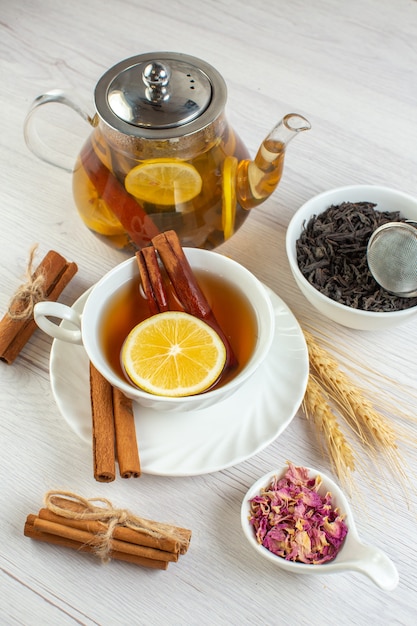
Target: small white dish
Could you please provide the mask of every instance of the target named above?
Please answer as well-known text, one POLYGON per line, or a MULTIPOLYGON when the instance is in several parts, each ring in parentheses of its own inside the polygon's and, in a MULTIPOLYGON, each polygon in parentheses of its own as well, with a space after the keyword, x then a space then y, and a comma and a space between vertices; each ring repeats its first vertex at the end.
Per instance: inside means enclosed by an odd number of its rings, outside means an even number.
POLYGON ((241 523, 244 534, 250 544, 260 556, 266 559, 290 573, 304 575, 316 575, 329 574, 351 570, 364 574, 383 590, 392 591, 398 585, 399 577, 396 567, 386 554, 379 549, 362 543, 358 534, 351 509, 343 492, 333 480, 321 472, 307 467, 310 478, 321 476, 322 482, 318 492, 323 495, 327 492, 331 492, 333 506, 338 508, 341 514, 345 514, 345 522, 348 527, 348 532, 337 556, 331 561, 321 564, 314 565, 286 560, 274 554, 257 541, 253 527, 249 521, 251 499, 260 493, 261 489, 269 486, 275 476, 282 477, 289 467, 285 467, 274 470, 263 476, 252 485, 243 499, 241 510, 241 523))
MULTIPOLYGON (((308 379, 308 353, 303 333, 296 319, 287 306, 275 293, 266 287, 274 310, 275 324, 274 338, 268 355, 251 379, 231 396, 212 407, 194 411, 185 411, 172 414, 133 404, 142 471, 149 474, 169 476, 189 476, 210 473, 235 465, 258 453, 278 437, 292 421, 303 399, 308 379)), ((50 363, 50 374, 52 390, 60 412, 73 431, 91 446, 91 417, 88 366, 88 358, 84 347, 55 339, 52 345, 50 363)), ((81 313, 89 292, 81 296, 73 306, 81 313)), ((70 327, 69 322, 62 321, 63 325, 70 327)))
POLYGON ((310 218, 323 212, 332 205, 338 205, 344 202, 370 202, 378 205, 374 208, 379 211, 400 211, 402 216, 410 219, 417 220, 417 199, 399 191, 385 187, 370 185, 354 185, 329 190, 313 197, 303 204, 295 213, 289 223, 286 234, 286 251, 292 274, 300 290, 310 303, 322 314, 335 322, 350 328, 360 330, 380 330, 394 327, 409 321, 412 317, 417 316, 417 306, 402 310, 386 312, 376 312, 357 309, 342 304, 326 296, 317 289, 305 278, 298 265, 296 251, 296 243, 300 236, 304 226, 310 218))

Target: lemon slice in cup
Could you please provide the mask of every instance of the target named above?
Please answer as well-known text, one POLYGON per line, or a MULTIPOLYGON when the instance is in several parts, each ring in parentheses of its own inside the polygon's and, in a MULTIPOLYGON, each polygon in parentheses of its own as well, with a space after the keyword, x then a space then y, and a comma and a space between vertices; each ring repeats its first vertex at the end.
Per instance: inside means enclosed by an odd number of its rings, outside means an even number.
POLYGON ((202 178, 194 166, 185 162, 173 159, 153 159, 138 165, 128 172, 125 181, 125 187, 128 192, 143 202, 147 202, 165 206, 176 205, 190 201, 200 193, 202 186, 202 178))
POLYGON ((126 339, 122 349, 121 359, 126 372, 133 383, 147 392, 157 395, 171 397, 181 397, 202 393, 214 384, 222 372, 226 359, 226 349, 218 334, 206 323, 198 318, 187 313, 176 311, 167 311, 148 318, 133 328, 126 339))

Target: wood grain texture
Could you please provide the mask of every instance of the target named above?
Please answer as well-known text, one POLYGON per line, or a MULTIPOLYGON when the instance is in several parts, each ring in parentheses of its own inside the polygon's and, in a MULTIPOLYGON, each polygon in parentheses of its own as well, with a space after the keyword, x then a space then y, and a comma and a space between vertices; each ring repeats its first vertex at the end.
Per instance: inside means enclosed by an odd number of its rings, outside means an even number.
MULTIPOLYGON (((308 322, 329 336, 343 363, 363 363, 359 381, 375 395, 381 387, 396 407, 388 414, 396 422, 401 408, 416 412, 417 328, 415 321, 389 332, 353 332, 331 323, 312 311, 292 280, 285 254, 285 229, 294 211, 306 199, 325 189, 355 183, 383 184, 417 196, 417 2, 413 0, 306 0, 255 2, 248 0, 177 0, 155 3, 143 0, 117 0, 104 4, 96 0, 18 0, 1 3, 0 34, 0 184, 1 212, 0 313, 4 312, 24 273, 29 248, 38 242, 40 258, 50 247, 77 263, 79 270, 60 300, 70 304, 126 255, 104 245, 82 225, 73 204, 70 175, 35 158, 25 145, 22 124, 33 98, 47 90, 61 87, 79 99, 90 113, 94 84, 106 69, 126 57, 153 50, 172 50, 195 55, 211 63, 223 74, 228 86, 227 114, 253 155, 262 139, 283 114, 295 110, 310 118, 313 129, 289 146, 282 184, 263 206, 253 210, 242 229, 221 249, 252 271, 285 300, 302 324, 308 322)), ((97 484, 91 472, 91 451, 62 419, 50 389, 48 368, 51 340, 37 331, 12 367, 0 362, 0 476, 1 480, 0 621, 5 624, 202 625, 321 625, 325 620, 344 625, 411 625, 415 622, 417 575, 414 562, 417 500, 415 487, 408 490, 408 503, 395 475, 380 472, 381 461, 357 476, 358 492, 352 502, 362 540, 382 548, 397 564, 401 582, 395 591, 385 594, 360 574, 346 573, 320 578, 288 576, 257 557, 245 543, 239 521, 241 499, 252 481, 287 460, 332 471, 301 411, 281 436, 258 455, 234 467, 210 475, 176 478, 142 475, 139 480, 97 484), (50 489, 62 489, 90 497, 103 497, 142 516, 193 529, 190 551, 168 572, 147 571, 118 561, 103 567, 87 555, 32 541, 22 535, 27 514, 41 507, 43 494, 50 489)), ((75 158, 89 132, 87 124, 72 111, 53 106, 41 124, 48 137, 75 158)), ((417 457, 412 439, 404 449, 405 469, 416 487, 417 457)))

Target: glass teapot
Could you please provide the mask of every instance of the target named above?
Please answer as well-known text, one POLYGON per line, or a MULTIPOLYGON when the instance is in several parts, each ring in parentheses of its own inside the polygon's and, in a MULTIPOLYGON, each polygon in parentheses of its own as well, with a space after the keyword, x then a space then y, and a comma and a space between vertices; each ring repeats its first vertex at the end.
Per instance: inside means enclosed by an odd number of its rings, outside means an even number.
POLYGON ((278 123, 263 141, 253 162, 241 140, 228 123, 225 115, 226 85, 218 71, 206 62, 185 54, 162 52, 138 55, 122 61, 103 74, 95 88, 95 114, 91 117, 62 91, 50 91, 36 98, 25 120, 24 131, 27 146, 42 160, 62 167, 38 136, 33 122, 39 107, 51 102, 59 102, 68 105, 84 118, 93 128, 73 167, 73 195, 79 213, 86 226, 115 247, 135 250, 147 245, 156 233, 172 229, 176 231, 183 245, 211 249, 228 239, 244 222, 250 209, 260 204, 272 194, 281 179, 286 145, 298 133, 310 129, 310 123, 300 114, 288 114, 278 123))

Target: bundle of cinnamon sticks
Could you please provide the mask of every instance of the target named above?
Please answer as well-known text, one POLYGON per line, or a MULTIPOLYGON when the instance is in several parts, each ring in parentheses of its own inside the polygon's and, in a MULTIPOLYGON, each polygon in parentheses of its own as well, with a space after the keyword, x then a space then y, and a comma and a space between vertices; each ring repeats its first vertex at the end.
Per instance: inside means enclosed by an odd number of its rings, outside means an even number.
POLYGON ((166 570, 170 562, 178 562, 179 557, 187 552, 191 538, 191 530, 134 516, 127 510, 114 509, 109 501, 104 499, 95 499, 87 500, 75 494, 64 492, 49 492, 45 497, 45 507, 40 509, 37 515, 31 514, 27 516, 23 535, 33 539, 83 552, 93 553, 104 562, 114 559, 125 561, 148 568, 166 570), (98 500, 106 505, 98 507, 92 504, 98 500))
POLYGON ((36 248, 36 245, 31 251, 27 271, 27 282, 19 287, 11 300, 8 310, 0 321, 0 359, 9 364, 13 363, 37 328, 33 315, 33 308, 37 301, 43 300, 56 301, 63 290, 78 270, 76 263, 68 262, 62 255, 51 249, 42 260, 36 269, 32 270, 32 265, 36 248))

